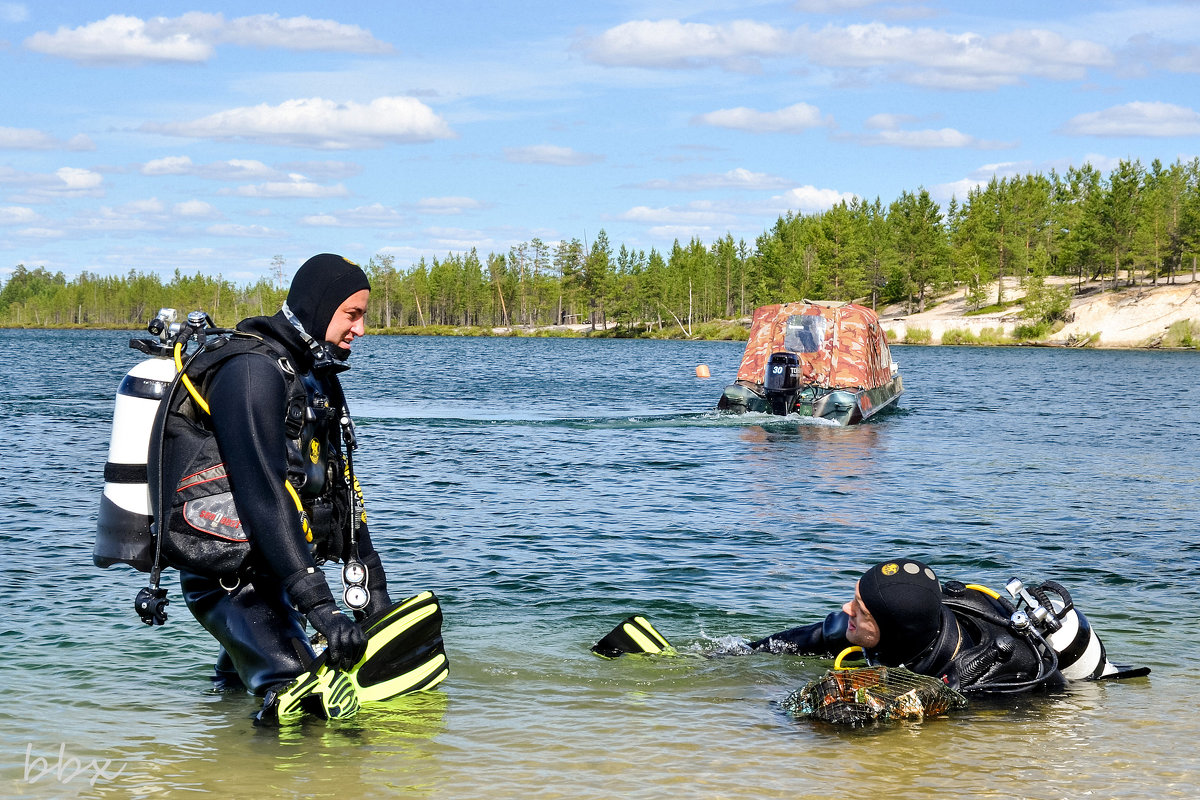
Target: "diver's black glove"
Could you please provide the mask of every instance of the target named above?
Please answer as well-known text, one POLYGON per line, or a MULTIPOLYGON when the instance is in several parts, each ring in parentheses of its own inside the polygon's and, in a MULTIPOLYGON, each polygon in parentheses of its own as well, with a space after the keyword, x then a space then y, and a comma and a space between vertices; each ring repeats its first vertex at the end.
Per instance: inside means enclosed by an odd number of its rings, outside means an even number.
POLYGON ((332 668, 348 669, 360 660, 366 650, 366 638, 361 629, 354 621, 344 615, 337 606, 323 574, 313 566, 292 574, 284 580, 284 586, 291 600, 317 631, 324 635, 328 643, 327 662, 332 668))
POLYGON ((355 617, 359 622, 390 607, 392 603, 387 590, 387 577, 377 552, 372 552, 360 559, 368 571, 367 584, 366 584, 370 599, 366 607, 361 611, 355 611, 355 617))
POLYGON ((358 624, 346 616, 332 601, 312 608, 306 615, 308 619, 313 625, 327 639, 326 663, 333 668, 347 670, 354 666, 362 657, 366 649, 366 638, 358 624))

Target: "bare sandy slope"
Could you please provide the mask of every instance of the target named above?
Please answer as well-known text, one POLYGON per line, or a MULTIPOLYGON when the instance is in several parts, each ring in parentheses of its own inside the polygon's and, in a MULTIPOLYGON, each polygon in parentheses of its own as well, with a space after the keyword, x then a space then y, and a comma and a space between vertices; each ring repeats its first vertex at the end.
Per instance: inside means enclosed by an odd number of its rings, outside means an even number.
MULTIPOLYGON (((1154 346, 1173 322, 1190 320, 1200 323, 1200 281, 1192 281, 1190 273, 1176 278, 1176 284, 1141 285, 1110 292, 1098 284, 1086 284, 1072 302, 1069 314, 1070 321, 1064 328, 1049 335, 1045 341, 1054 344, 1073 344, 1096 334, 1100 337, 1092 346, 1121 348, 1154 346)), ((969 331, 977 336, 985 328, 998 329, 1009 335, 1015 326, 1024 322, 1019 304, 995 313, 966 316, 967 307, 963 291, 938 300, 937 305, 921 314, 906 314, 900 305, 881 309, 881 319, 891 341, 903 342, 909 328, 928 330, 933 344, 940 343, 945 332, 952 330, 969 331)), ((1005 301, 1018 300, 1024 293, 1011 278, 1006 284, 1005 301)), ((997 287, 993 283, 987 296, 994 302, 997 287)), ((1069 282, 1064 279, 1049 279, 1061 284, 1069 282)))

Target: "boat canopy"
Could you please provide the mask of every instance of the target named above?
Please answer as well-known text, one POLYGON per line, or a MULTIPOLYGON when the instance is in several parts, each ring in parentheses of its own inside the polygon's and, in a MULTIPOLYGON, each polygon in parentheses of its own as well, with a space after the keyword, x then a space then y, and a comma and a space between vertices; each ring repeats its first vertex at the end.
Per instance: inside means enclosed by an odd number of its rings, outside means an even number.
POLYGON ((887 341, 875 313, 866 307, 853 304, 827 305, 805 301, 764 306, 755 310, 749 337, 737 377, 738 382, 763 385, 768 360, 773 353, 785 351, 796 355, 800 364, 802 383, 831 389, 874 388, 886 383, 892 378, 892 363, 887 341))

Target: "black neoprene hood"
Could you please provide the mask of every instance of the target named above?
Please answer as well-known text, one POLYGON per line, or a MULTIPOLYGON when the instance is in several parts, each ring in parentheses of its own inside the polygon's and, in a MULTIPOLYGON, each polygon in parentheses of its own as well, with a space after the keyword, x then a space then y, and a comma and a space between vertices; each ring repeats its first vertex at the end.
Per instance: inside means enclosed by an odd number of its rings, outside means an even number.
POLYGON ((314 256, 304 263, 293 278, 287 297, 287 305, 314 339, 323 340, 333 315, 345 300, 359 291, 370 288, 369 279, 360 267, 342 256, 327 253, 314 256))
POLYGON ((872 651, 883 663, 894 665, 905 663, 930 645, 940 633, 942 600, 941 586, 933 570, 922 562, 903 558, 883 562, 871 568, 860 579, 858 588, 863 604, 879 626, 880 642, 872 651))

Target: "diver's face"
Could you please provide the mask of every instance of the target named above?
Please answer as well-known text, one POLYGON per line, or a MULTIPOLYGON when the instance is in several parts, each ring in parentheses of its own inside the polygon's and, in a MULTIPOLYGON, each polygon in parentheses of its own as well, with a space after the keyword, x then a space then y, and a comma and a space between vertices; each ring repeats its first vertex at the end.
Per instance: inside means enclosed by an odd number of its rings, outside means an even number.
POLYGON ((880 631, 876 621, 863 603, 857 582, 854 599, 844 604, 842 609, 849 617, 846 639, 851 643, 869 649, 877 645, 880 640, 880 631))
POLYGON ((334 313, 325 334, 325 341, 332 343, 345 350, 349 350, 354 339, 365 334, 365 314, 369 297, 369 290, 363 289, 348 297, 338 308, 334 313))

